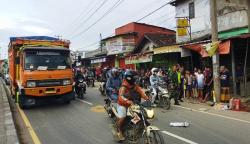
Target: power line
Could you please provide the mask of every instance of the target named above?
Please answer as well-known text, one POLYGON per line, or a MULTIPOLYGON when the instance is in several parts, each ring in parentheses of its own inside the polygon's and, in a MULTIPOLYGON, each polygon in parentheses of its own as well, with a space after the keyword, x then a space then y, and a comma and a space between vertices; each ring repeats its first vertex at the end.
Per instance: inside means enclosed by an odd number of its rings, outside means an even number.
MULTIPOLYGON (((148 17, 149 16, 150 16, 164 7, 170 4, 172 1, 170 1, 166 3, 161 6, 153 11, 144 16, 135 22, 138 22, 148 17)), ((202 4, 200 3, 204 1, 199 1, 201 2, 197 2, 196 5, 196 6, 202 4)), ((207 0, 206 4, 208 2, 207 0)), ((171 10, 171 12, 172 12, 172 11, 171 10)))
POLYGON ((153 11, 144 16, 136 21, 137 22, 138 22, 153 14, 164 7, 170 4, 172 2, 168 2, 166 3, 153 11))
MULTIPOLYGON (((162 16, 152 19, 148 22, 146 23, 149 23, 156 22, 154 21, 165 17, 169 15, 169 13, 173 12, 175 11, 172 11, 168 12, 168 14, 160 15, 162 16)), ((172 15, 171 14, 171 16, 172 16, 172 15)))
MULTIPOLYGON (((79 19, 81 21, 83 16, 87 15, 90 11, 92 11, 95 6, 95 4, 94 7, 93 7, 89 10, 85 13, 87 14, 84 14, 86 10, 84 9, 83 9, 76 19, 69 25, 71 26, 75 24, 73 23, 76 23, 79 19)), ((92 1, 87 5, 89 9, 90 6, 91 8, 91 4, 94 4, 92 1)))
MULTIPOLYGON (((79 49, 82 49, 87 48, 91 46, 93 46, 100 43, 100 41, 95 41, 97 42, 94 42, 90 44, 84 46, 79 49)), ((108 36, 106 37, 110 37, 114 35, 114 33, 108 36)))
POLYGON ((167 22, 171 20, 174 20, 176 18, 174 17, 169 17, 171 18, 164 19, 164 20, 157 23, 155 24, 159 25, 165 22, 167 22))
POLYGON ((80 23, 78 27, 75 28, 71 34, 73 34, 85 23, 91 19, 93 15, 95 15, 98 11, 99 9, 100 11, 101 7, 109 0, 105 0, 97 7, 99 8, 95 9, 96 10, 92 12, 92 14, 87 17, 84 21, 80 23))
POLYGON ((113 11, 111 10, 113 10, 121 4, 124 0, 119 0, 107 11, 98 19, 92 24, 88 27, 82 31, 73 36, 72 35, 72 39, 83 34, 88 31, 88 30, 94 26, 101 20, 110 13, 113 11))
POLYGON ((133 19, 134 19, 141 14, 142 14, 142 11, 146 9, 148 9, 148 7, 151 7, 155 5, 156 3, 157 5, 157 2, 155 2, 159 0, 155 0, 155 1, 153 1, 144 5, 143 6, 143 7, 139 9, 135 12, 136 14, 133 19))
MULTIPOLYGON (((70 26, 70 28, 76 24, 78 20, 79 21, 80 21, 83 19, 81 18, 87 15, 94 9, 96 5, 95 5, 92 7, 92 5, 93 4, 96 4, 91 1, 87 6, 89 9, 91 6, 92 8, 91 9, 86 12, 86 14, 84 14, 86 9, 83 9, 78 16, 79 17, 77 17, 67 26, 67 30, 70 26)), ((67 35, 67 32, 64 32, 65 35, 67 35)))

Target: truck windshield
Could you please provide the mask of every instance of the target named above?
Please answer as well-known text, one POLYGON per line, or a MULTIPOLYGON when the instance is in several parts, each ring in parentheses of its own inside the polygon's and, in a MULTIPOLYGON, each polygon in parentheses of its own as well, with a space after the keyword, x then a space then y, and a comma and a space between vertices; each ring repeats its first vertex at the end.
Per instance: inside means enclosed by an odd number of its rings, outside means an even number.
POLYGON ((49 50, 44 51, 40 50, 41 51, 33 50, 28 50, 30 51, 26 51, 24 62, 25 64, 25 70, 60 70, 70 68, 71 63, 70 62, 70 56, 68 51, 47 51, 49 50))

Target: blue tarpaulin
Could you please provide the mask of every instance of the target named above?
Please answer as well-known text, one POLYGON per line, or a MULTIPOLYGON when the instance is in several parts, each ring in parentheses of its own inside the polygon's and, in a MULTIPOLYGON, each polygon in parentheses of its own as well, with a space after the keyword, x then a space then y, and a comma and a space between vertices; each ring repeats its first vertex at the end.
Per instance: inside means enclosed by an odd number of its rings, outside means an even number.
POLYGON ((17 39, 30 40, 47 40, 51 41, 60 40, 57 38, 46 36, 27 36, 25 37, 10 37, 10 40, 11 42, 17 40, 17 39))

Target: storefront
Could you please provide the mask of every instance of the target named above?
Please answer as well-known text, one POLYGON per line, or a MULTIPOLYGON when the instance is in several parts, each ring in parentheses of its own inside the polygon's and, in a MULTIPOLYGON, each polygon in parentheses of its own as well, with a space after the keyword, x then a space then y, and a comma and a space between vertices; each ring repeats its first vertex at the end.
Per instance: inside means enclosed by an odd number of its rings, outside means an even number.
MULTIPOLYGON (((249 76, 250 70, 249 55, 249 50, 248 52, 250 41, 250 34, 242 34, 244 35, 228 38, 230 39, 225 39, 219 42, 218 41, 218 46, 214 47, 213 46, 210 41, 201 42, 183 45, 182 48, 191 50, 193 52, 191 53, 196 52, 196 55, 199 54, 200 60, 206 61, 210 61, 208 65, 201 65, 202 69, 205 66, 212 68, 212 58, 211 56, 215 54, 216 51, 218 51, 220 55, 220 66, 225 66, 229 71, 232 79, 230 79, 230 91, 234 96, 238 95, 239 96, 250 96, 250 74, 249 76)), ((194 57, 193 53, 192 56, 194 57)))
POLYGON ((177 64, 178 62, 180 65, 181 61, 181 50, 179 46, 180 45, 173 45, 169 46, 165 46, 153 49, 154 53, 152 65, 155 67, 159 67, 164 69, 168 69, 172 67, 172 66, 177 64))
POLYGON ((146 53, 142 54, 138 54, 127 56, 125 59, 125 63, 126 65, 130 65, 134 67, 134 69, 138 70, 143 69, 147 69, 147 64, 152 63, 153 57, 153 53, 146 53))
POLYGON ((105 57, 96 57, 92 59, 91 60, 91 65, 94 67, 102 66, 102 64, 106 62, 107 58, 105 57))

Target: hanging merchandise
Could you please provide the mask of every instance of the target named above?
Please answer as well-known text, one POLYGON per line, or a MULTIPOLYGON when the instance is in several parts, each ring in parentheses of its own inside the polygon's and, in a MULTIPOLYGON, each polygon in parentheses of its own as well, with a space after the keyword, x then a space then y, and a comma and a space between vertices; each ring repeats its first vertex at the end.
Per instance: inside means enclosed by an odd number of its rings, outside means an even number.
POLYGON ((205 49, 210 57, 214 55, 219 47, 220 41, 216 41, 218 42, 209 43, 205 45, 203 45, 205 49))

